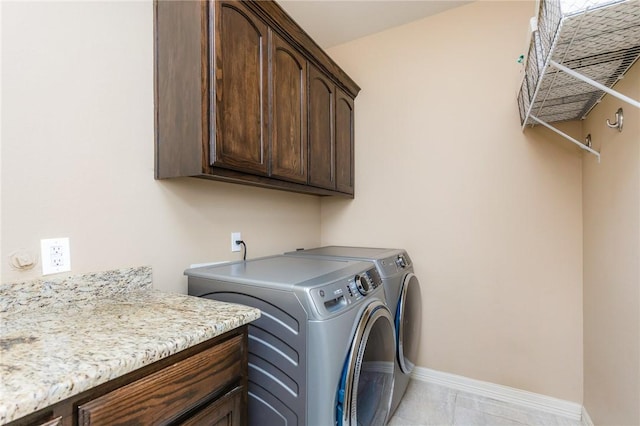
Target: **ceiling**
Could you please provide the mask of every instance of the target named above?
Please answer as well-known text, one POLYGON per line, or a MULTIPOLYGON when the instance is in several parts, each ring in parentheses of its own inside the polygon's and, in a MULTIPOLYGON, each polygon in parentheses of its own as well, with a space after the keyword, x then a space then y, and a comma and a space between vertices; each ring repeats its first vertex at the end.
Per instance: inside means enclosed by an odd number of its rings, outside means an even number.
POLYGON ((283 8, 315 41, 321 47, 326 49, 355 39, 432 15, 469 3, 471 1, 442 0, 306 0, 277 0, 283 8))

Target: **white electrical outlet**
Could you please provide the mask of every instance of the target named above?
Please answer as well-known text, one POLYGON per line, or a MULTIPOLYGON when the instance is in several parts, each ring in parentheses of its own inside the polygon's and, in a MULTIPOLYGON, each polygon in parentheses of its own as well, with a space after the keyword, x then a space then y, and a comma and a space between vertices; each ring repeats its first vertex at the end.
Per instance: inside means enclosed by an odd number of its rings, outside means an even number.
POLYGON ((42 275, 46 275, 69 271, 71 270, 70 259, 70 251, 69 238, 55 238, 51 239, 45 239, 41 240, 42 275))
POLYGON ((241 251, 241 245, 236 243, 236 241, 238 241, 242 240, 241 233, 239 232, 232 232, 231 235, 231 250, 232 252, 236 252, 241 251))

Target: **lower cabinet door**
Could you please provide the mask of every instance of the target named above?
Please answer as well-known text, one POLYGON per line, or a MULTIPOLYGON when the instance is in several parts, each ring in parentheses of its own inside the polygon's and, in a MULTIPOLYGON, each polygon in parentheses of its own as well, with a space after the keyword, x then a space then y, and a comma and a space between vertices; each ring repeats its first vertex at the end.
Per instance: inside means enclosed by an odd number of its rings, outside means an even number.
POLYGON ((63 425, 62 421, 62 417, 58 417, 47 421, 46 421, 42 423, 38 423, 38 426, 61 426, 63 425))
POLYGON ((211 398, 215 394, 237 382, 243 373, 243 336, 236 336, 206 350, 102 396, 94 399, 78 407, 78 426, 149 425, 161 424, 179 418, 195 407, 211 398))
POLYGON ((189 419, 181 423, 182 426, 239 426, 243 424, 242 420, 242 405, 243 393, 246 392, 244 387, 240 386, 206 406, 189 419))

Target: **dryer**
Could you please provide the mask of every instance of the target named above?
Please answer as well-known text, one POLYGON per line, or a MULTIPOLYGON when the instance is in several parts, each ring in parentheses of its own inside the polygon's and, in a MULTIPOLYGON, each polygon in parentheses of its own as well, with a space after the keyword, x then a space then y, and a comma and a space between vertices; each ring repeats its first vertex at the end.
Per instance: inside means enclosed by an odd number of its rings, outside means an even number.
POLYGON ((394 413, 404 395, 417 359, 421 333, 422 311, 420 285, 417 277, 414 273, 412 262, 407 252, 402 249, 395 249, 341 246, 328 246, 317 248, 293 251, 285 255, 316 258, 367 261, 374 263, 383 281, 388 308, 393 313, 396 332, 396 363, 394 373, 394 388, 390 415, 394 413))
POLYGON ((248 423, 252 425, 384 425, 389 417, 393 387, 395 340, 393 318, 385 303, 382 279, 374 266, 368 262, 279 255, 245 261, 188 269, 188 294, 252 306, 261 309, 261 318, 249 324, 248 423))

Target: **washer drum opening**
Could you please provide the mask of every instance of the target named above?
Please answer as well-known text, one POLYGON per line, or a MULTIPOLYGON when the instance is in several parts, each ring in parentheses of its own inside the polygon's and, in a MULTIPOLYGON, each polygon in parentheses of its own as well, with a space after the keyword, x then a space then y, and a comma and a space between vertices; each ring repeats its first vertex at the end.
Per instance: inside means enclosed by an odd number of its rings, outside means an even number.
POLYGON ((337 425, 385 425, 389 414, 393 387, 393 378, 395 351, 395 334, 392 315, 382 302, 377 301, 370 304, 366 309, 359 322, 345 365, 338 394, 337 409, 337 425))

